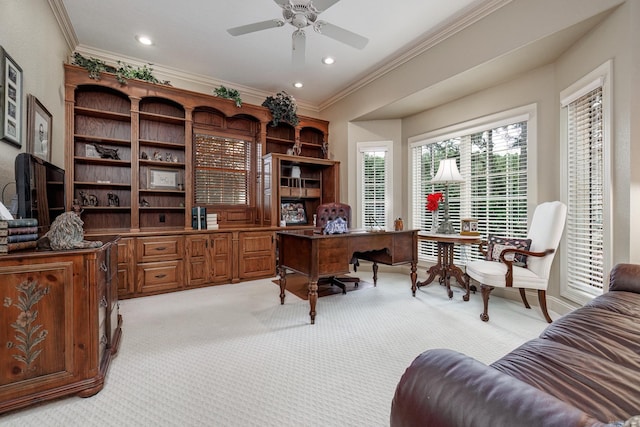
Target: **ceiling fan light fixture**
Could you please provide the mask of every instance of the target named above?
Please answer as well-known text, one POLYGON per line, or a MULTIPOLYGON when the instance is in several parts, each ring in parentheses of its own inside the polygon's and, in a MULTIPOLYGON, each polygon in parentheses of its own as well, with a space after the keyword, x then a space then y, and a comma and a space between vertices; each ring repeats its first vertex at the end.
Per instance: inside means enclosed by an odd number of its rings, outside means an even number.
POLYGON ((322 63, 326 65, 331 65, 335 63, 335 59, 333 57, 329 56, 326 56, 322 58, 322 63))
POLYGON ((293 83, 293 85, 295 88, 301 88, 305 85, 301 82, 297 82, 293 83))
POLYGON ((135 38, 138 42, 146 46, 149 46, 153 44, 152 40, 147 36, 143 35, 136 35, 135 38))

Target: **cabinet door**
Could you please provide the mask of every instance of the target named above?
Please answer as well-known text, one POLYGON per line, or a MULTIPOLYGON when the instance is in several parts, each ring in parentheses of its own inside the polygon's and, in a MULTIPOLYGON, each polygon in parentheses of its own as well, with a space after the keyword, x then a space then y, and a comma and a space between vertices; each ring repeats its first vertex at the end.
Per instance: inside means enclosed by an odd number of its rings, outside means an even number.
POLYGON ((208 255, 209 237, 208 235, 196 235, 194 236, 187 236, 186 240, 187 270, 187 286, 199 286, 209 282, 209 259, 208 255))
POLYGON ((135 282, 134 278, 135 270, 135 242, 134 238, 121 238, 117 243, 117 258, 118 262, 117 267, 117 296, 120 298, 129 296, 135 292, 135 282))
POLYGON ((214 233, 210 239, 210 247, 211 277, 211 281, 219 283, 224 282, 230 282, 232 275, 232 242, 231 233, 214 233))
POLYGON ((239 273, 240 279, 248 279, 270 277, 275 275, 275 236, 274 232, 241 232, 239 236, 240 253, 239 262, 239 273))

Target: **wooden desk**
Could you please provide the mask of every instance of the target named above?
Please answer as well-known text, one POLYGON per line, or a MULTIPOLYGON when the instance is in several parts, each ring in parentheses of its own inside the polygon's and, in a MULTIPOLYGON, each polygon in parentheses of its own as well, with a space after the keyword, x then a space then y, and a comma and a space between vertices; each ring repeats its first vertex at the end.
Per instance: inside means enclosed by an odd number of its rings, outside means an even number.
MULTIPOLYGON (((427 271, 428 277, 425 281, 417 283, 417 287, 429 285, 438 275, 440 283, 446 285, 448 297, 452 299, 453 293, 450 287, 450 280, 451 276, 455 277, 458 284, 466 290, 463 300, 468 302, 470 291, 469 276, 453 263, 455 244, 479 244, 484 240, 479 236, 465 236, 457 234, 443 234, 421 233, 417 236, 422 240, 437 241, 437 247, 438 257, 437 264, 431 267, 427 271)), ((413 293, 415 297, 415 288, 413 288, 413 293)))
POLYGON ((388 265, 411 264, 411 275, 412 289, 416 288, 417 244, 417 230, 375 232, 355 231, 346 234, 324 235, 316 233, 312 230, 297 230, 293 231, 278 231, 279 260, 278 269, 280 276, 280 301, 284 304, 286 284, 286 268, 309 277, 308 289, 311 324, 315 323, 318 283, 318 279, 322 277, 329 277, 349 273, 349 265, 353 257, 373 262, 373 273, 374 287, 377 283, 377 263, 388 265))

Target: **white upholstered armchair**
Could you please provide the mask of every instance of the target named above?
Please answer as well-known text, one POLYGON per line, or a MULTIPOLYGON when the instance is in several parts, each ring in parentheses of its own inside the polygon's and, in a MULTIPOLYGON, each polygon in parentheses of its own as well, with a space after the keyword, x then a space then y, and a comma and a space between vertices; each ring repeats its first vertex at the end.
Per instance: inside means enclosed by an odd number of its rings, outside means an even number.
POLYGON ((525 289, 533 289, 537 290, 540 307, 547 322, 551 323, 551 319, 547 311, 546 298, 546 290, 548 286, 549 276, 553 260, 564 230, 567 209, 565 205, 558 201, 541 203, 536 207, 526 239, 510 239, 506 238, 490 239, 487 251, 483 251, 486 255, 486 259, 469 262, 466 267, 466 272, 470 278, 480 283, 484 307, 484 311, 480 316, 483 321, 488 321, 488 302, 490 292, 496 287, 514 287, 519 288, 521 298, 526 308, 530 308, 525 295, 525 289))

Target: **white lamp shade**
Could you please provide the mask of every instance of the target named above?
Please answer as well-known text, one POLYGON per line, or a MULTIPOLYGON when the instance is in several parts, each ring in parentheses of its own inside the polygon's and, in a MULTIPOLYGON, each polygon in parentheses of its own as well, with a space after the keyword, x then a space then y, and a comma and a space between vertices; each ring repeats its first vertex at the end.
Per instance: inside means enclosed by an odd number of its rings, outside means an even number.
POLYGON ((441 183, 462 182, 466 181, 460 174, 457 167, 456 161, 453 157, 449 159, 440 160, 439 167, 437 172, 435 176, 431 181, 431 183, 441 183))

